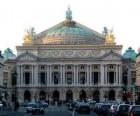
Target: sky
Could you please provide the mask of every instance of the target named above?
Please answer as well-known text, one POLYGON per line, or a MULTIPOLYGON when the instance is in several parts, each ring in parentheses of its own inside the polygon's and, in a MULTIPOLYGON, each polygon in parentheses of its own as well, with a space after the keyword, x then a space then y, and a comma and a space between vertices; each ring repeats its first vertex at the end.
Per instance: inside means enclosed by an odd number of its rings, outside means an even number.
POLYGON ((116 43, 119 45, 123 45, 122 54, 130 45, 137 53, 139 46, 140 48, 140 1, 138 0, 0 0, 0 49, 3 53, 6 48, 11 48, 16 55, 16 46, 18 45, 22 45, 25 32, 25 30, 29 29, 30 27, 34 27, 37 34, 65 20, 65 13, 67 9, 68 6, 70 6, 72 11, 73 20, 79 22, 79 23, 88 27, 98 32, 102 33, 103 29, 103 27, 112 28, 113 28, 114 34, 116 38, 116 43))

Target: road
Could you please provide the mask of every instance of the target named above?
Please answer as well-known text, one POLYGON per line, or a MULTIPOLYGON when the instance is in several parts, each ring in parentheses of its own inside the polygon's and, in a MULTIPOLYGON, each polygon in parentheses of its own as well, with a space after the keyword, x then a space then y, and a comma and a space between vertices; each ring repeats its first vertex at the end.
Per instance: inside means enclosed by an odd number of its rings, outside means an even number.
MULTIPOLYGON (((63 107, 49 106, 49 107, 45 109, 45 113, 44 116, 99 116, 93 112, 92 112, 89 114, 79 114, 76 112, 67 110, 67 109, 64 105, 63 107)), ((32 114, 31 113, 27 113, 26 114, 25 109, 21 108, 18 112, 11 112, 7 111, 9 112, 0 111, 0 116, 32 116, 32 114)))

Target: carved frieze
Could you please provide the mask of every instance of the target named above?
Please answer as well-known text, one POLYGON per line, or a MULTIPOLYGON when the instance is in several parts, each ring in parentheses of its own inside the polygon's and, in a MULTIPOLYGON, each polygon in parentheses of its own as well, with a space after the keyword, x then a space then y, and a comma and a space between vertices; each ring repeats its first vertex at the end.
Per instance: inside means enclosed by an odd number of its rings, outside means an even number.
POLYGON ((41 50, 43 51, 39 51, 39 57, 46 58, 78 58, 76 57, 81 58, 87 58, 91 57, 95 58, 101 56, 101 51, 99 50, 41 50))

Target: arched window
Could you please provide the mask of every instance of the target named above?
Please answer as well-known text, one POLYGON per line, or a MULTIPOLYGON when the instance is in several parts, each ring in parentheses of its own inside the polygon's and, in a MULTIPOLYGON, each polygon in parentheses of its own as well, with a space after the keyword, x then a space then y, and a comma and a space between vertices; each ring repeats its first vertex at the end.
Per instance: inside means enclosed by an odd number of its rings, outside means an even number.
POLYGON ((30 91, 26 90, 24 93, 24 101, 30 101, 31 100, 31 96, 30 91))

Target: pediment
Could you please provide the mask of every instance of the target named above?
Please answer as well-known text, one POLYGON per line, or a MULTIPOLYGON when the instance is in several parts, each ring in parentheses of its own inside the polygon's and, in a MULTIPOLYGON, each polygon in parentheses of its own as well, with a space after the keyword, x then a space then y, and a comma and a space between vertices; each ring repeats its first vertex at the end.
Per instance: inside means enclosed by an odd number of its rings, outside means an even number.
POLYGON ((26 52, 22 54, 17 57, 17 60, 37 60, 37 56, 34 55, 34 54, 27 52, 26 52))
POLYGON ((115 52, 111 50, 109 53, 104 54, 101 58, 103 60, 121 60, 122 58, 122 56, 120 54, 116 53, 115 52))

